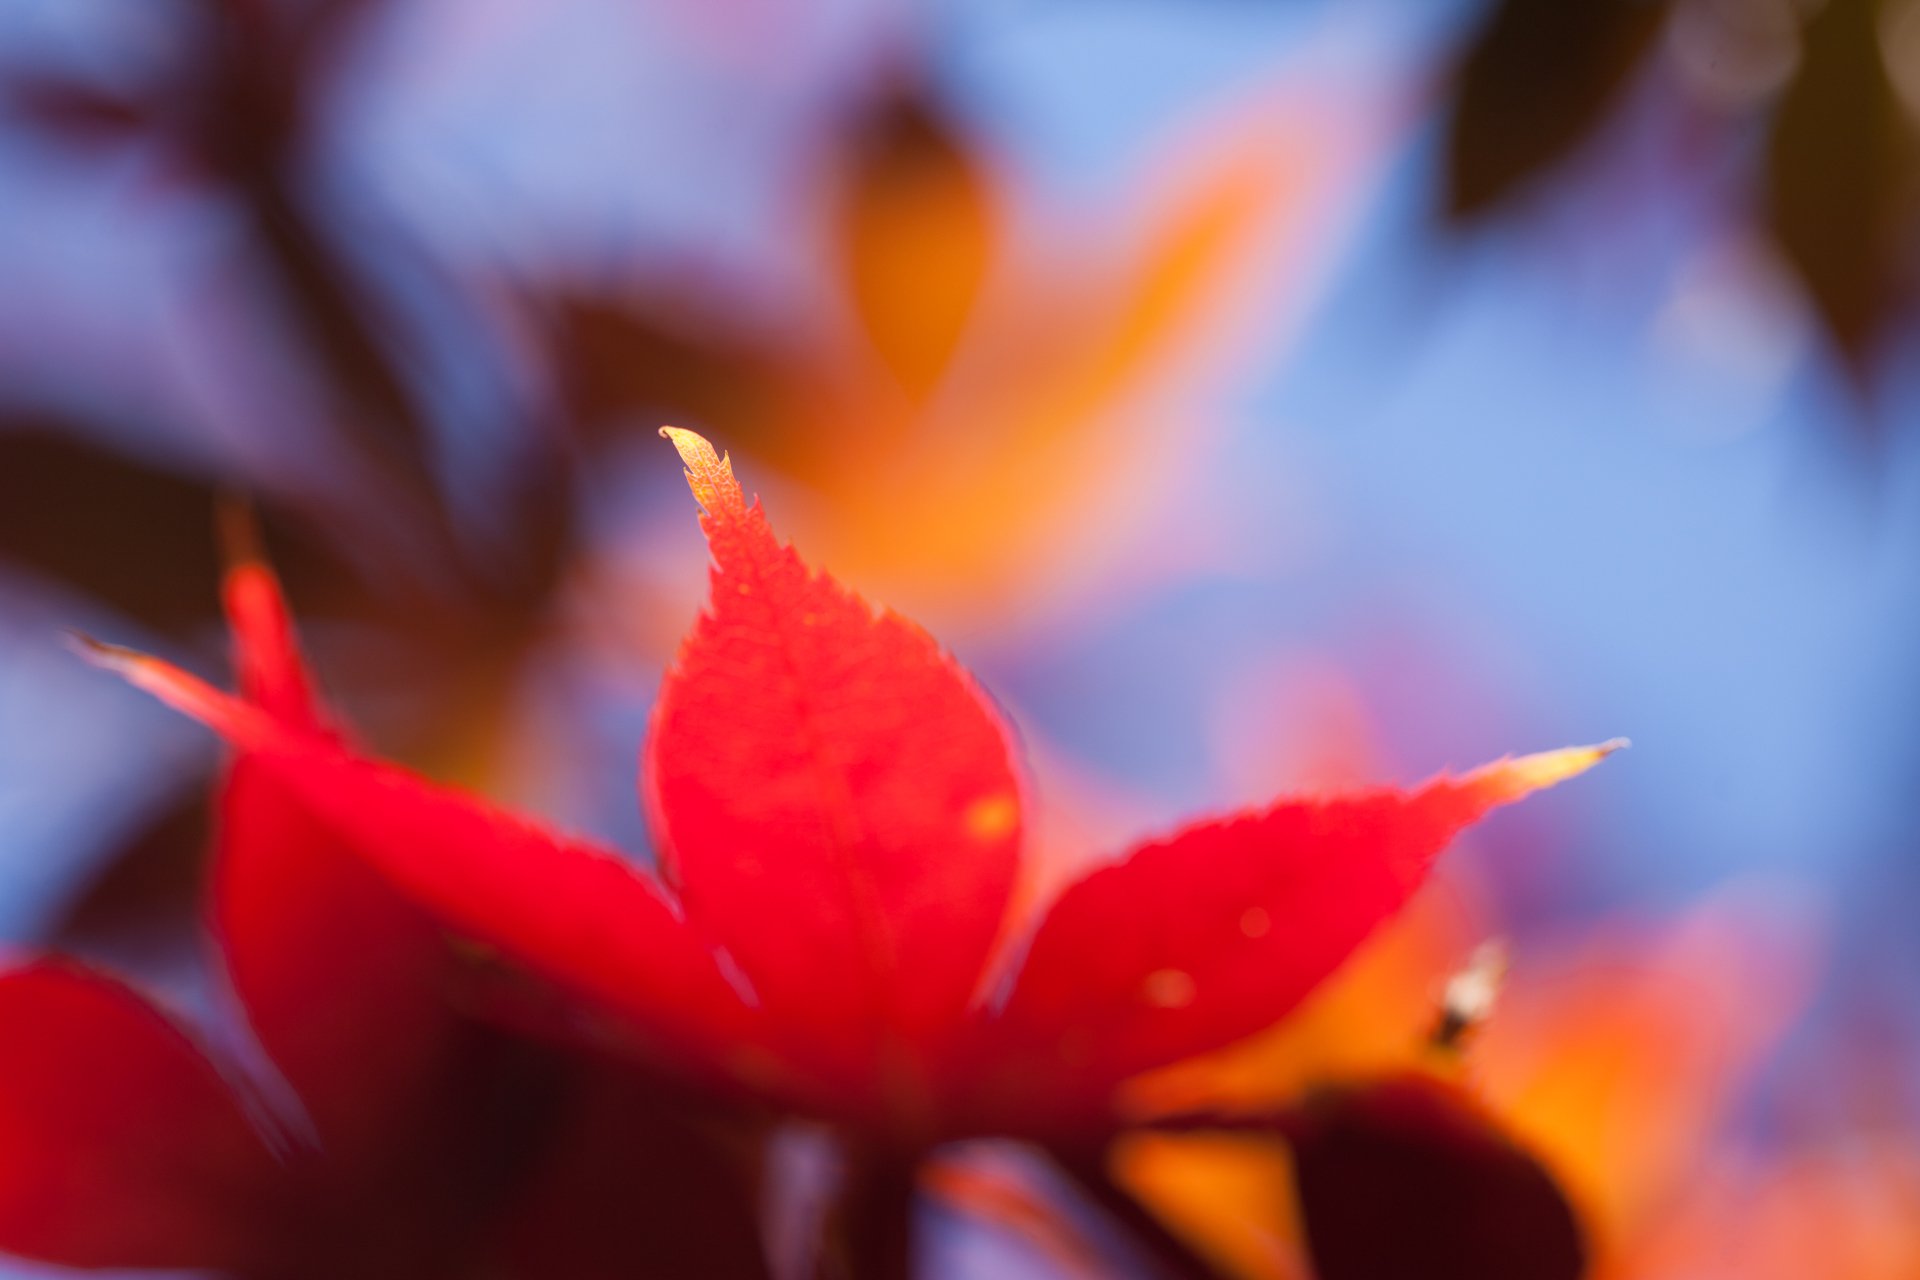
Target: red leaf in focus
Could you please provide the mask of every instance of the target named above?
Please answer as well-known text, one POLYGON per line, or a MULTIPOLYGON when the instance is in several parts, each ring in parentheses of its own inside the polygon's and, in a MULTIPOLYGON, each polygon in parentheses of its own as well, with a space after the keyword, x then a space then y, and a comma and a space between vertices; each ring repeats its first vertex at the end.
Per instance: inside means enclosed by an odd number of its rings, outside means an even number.
POLYGON ((981 1030, 998 1061, 1017 1070, 1003 1082, 1006 1094, 1061 1118, 1071 1099, 1099 1107, 1117 1082, 1140 1071, 1228 1044, 1278 1022, 1407 899, 1453 836, 1491 809, 1582 771, 1607 754, 1611 745, 1546 753, 1492 764, 1457 779, 1443 777, 1411 792, 1382 789, 1320 799, 1286 801, 1266 811, 1201 823, 1092 872, 1065 890, 1043 918, 1004 1010, 981 1030), (1034 1089, 1035 1076, 1052 1082, 1045 1092, 1034 1089))
POLYGON ((1320 1280, 1576 1280, 1586 1269, 1586 1247, 1573 1211, 1550 1175, 1530 1154, 1515 1145, 1461 1091, 1432 1078, 1407 1076, 1327 1093, 1307 1104, 1291 1136, 1300 1202, 1315 1272, 1320 1280))
POLYGON ((218 1071, 184 1034, 133 993, 104 977, 49 960, 0 974, 0 1246, 8 1252, 83 1267, 202 1267, 242 1269, 252 1261, 274 1215, 262 1213, 262 1187, 273 1185, 276 1164, 218 1071))
MULTIPOLYGON (((1247 1036, 1283 1016, 1411 893, 1446 842, 1488 810, 1589 768, 1611 745, 1513 759, 1417 789, 1284 802, 1266 811, 1193 826, 1069 887, 1040 925, 1004 1008, 976 1005, 1019 866, 1021 800, 1000 721, 966 674, 909 622, 873 609, 779 544, 720 456, 699 436, 668 430, 686 465, 713 552, 712 597, 663 685, 643 774, 676 897, 615 857, 390 766, 357 758, 327 732, 281 719, 155 660, 100 646, 101 662, 226 736, 306 813, 435 917, 624 1016, 712 1080, 748 1086, 778 1104, 847 1121, 895 1154, 958 1135, 1011 1134, 1085 1145, 1118 1124, 1111 1091, 1125 1076, 1247 1036)), ((259 689, 281 665, 253 663, 245 680, 259 689)))
POLYGON ((688 468, 714 558, 709 609, 696 623, 662 689, 646 756, 647 791, 663 836, 663 861, 687 903, 738 961, 776 1027, 791 1031, 788 1051, 871 1098, 911 1106, 916 1100, 888 1095, 920 1086, 910 1073, 931 1069, 943 1037, 959 1023, 1000 927, 1016 876, 1020 838, 1019 794, 1000 721, 969 677, 919 628, 858 598, 776 541, 759 505, 748 505, 727 464, 700 437, 668 429, 688 468))

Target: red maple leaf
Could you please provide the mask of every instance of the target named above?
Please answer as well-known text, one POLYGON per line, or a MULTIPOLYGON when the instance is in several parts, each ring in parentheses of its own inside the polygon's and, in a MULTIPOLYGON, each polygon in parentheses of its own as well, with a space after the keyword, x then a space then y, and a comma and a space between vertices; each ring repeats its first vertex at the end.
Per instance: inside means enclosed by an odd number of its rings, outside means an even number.
POLYGON ((1591 767, 1612 745, 1517 757, 1415 787, 1289 799, 1150 839, 1067 887, 1034 922, 1006 919, 1020 866, 1023 794, 1003 723, 979 688, 926 633, 804 565, 704 438, 667 429, 686 466, 713 554, 710 600, 666 678, 644 754, 643 793, 663 852, 657 881, 621 858, 354 752, 262 702, 234 698, 155 660, 113 651, 105 659, 134 682, 218 729, 298 804, 433 915, 622 1016, 664 1057, 702 1078, 838 1123, 893 1170, 940 1141, 982 1135, 1024 1136, 1062 1152, 1095 1151, 1118 1124, 1112 1093, 1130 1075, 1246 1037, 1282 1018, 1410 895, 1452 836, 1490 810, 1591 767))
MULTIPOLYGON (((246 1277, 459 1275, 484 1256, 492 1274, 584 1277, 618 1273, 635 1253, 670 1257, 691 1239, 714 1242, 685 1274, 762 1275, 743 1184, 702 1152, 633 1072, 512 1036, 476 1017, 490 974, 453 945, 435 918, 398 895, 297 799, 274 765, 242 756, 225 779, 206 915, 249 1029, 286 1089, 249 1077, 239 1056, 209 1048, 158 1007, 116 979, 56 956, 41 957, 0 974, 0 1250, 78 1267, 195 1267, 246 1277), (668 1216, 576 1195, 578 1184, 601 1180, 654 1193, 644 1202, 668 1216)), ((230 572, 225 592, 247 708, 311 740, 343 747, 312 695, 276 585, 262 565, 249 561, 230 572)))

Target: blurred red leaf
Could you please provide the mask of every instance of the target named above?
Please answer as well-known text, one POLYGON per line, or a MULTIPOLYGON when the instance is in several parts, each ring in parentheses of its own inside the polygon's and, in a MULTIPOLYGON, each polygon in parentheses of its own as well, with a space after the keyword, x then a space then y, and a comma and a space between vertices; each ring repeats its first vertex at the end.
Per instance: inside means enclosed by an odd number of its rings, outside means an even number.
MULTIPOLYGON (((453 993, 464 972, 438 923, 395 893, 326 828, 316 825, 271 775, 243 758, 234 765, 221 795, 219 841, 210 893, 210 923, 225 955, 228 974, 261 1044, 302 1099, 333 1159, 360 1168, 389 1146, 404 1122, 425 1112, 422 1101, 455 1066, 447 1056, 460 1046, 453 993), (353 943, 340 946, 342 922, 351 923, 353 943)), ((242 632, 243 669, 259 664, 272 635, 270 614, 242 632)), ((274 713, 312 725, 313 711, 304 708, 274 713)), ((270 709, 258 679, 248 682, 250 697, 270 709)))
POLYGON ((0 1141, 0 1247, 17 1254, 83 1267, 121 1266, 250 1268, 274 1222, 262 1212, 261 1186, 274 1181, 274 1158, 219 1072, 186 1035, 132 992, 96 974, 48 960, 0 974, 0 1141))
MULTIPOLYGON (((31 1257, 89 1265, 214 1267, 242 1275, 403 1277, 464 1274, 493 1248, 514 1254, 532 1239, 563 1246, 506 1274, 592 1278, 612 1274, 590 1239, 680 1241, 705 1195, 722 1195, 730 1238, 705 1254, 730 1260, 722 1275, 757 1276, 757 1230, 740 1205, 750 1204, 754 1159, 713 1154, 720 1135, 677 1130, 669 1111, 641 1136, 676 1137, 670 1153, 646 1142, 597 1155, 592 1166, 625 1191, 670 1175, 654 1162, 679 1154, 690 1179, 659 1204, 629 1204, 616 1221, 599 1201, 553 1198, 573 1180, 582 1142, 604 1142, 610 1126, 647 1100, 571 1092, 600 1068, 513 1038, 473 1017, 489 993, 488 968, 457 948, 439 923, 394 891, 259 760, 242 755, 224 789, 211 919, 252 1031, 298 1101, 290 1113, 227 1082, 235 1064, 217 1065, 137 997, 101 979, 42 962, 0 977, 0 1019, 12 1040, 34 1043, 0 1059, 0 1247, 31 1257)), ((321 741, 333 740, 296 651, 280 593, 262 565, 248 561, 229 573, 226 597, 249 714, 321 741)))

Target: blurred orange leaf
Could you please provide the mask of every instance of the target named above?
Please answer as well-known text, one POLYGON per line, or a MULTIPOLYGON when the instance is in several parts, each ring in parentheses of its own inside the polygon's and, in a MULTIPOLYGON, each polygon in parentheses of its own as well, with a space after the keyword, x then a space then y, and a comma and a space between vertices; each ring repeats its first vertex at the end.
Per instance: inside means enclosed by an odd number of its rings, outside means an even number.
POLYGON ((969 321, 998 246, 996 192, 972 154, 927 100, 909 93, 892 97, 865 115, 853 131, 842 186, 839 235, 846 290, 866 335, 910 402, 923 403, 947 371, 969 321))

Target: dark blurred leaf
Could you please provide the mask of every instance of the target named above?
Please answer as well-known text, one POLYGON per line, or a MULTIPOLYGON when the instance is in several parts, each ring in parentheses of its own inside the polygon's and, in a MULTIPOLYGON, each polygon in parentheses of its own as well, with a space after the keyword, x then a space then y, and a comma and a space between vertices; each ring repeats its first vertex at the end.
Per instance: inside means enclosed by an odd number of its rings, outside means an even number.
POLYGON ((897 93, 880 102, 853 129, 843 165, 839 239, 848 292, 866 334, 905 392, 915 400, 925 399, 948 367, 984 283, 993 254, 997 230, 993 194, 985 174, 948 123, 922 96, 897 93))
POLYGON ((1299 1198, 1315 1275, 1322 1280, 1575 1280, 1586 1266, 1586 1248, 1573 1212, 1555 1182, 1533 1157, 1515 1145, 1459 1090, 1432 1078, 1408 1076, 1330 1091, 1308 1103, 1292 1136, 1299 1198))
POLYGON ((1529 179, 1565 160, 1592 133, 1635 74, 1664 22, 1668 6, 1665 0, 1500 0, 1458 71, 1446 145, 1446 214, 1463 221, 1502 203, 1529 179))
POLYGON ((1765 196, 1767 222, 1842 351, 1856 364, 1866 356, 1879 330, 1912 282, 1905 279, 1916 232, 1916 182, 1920 182, 1920 158, 1914 132, 1888 76, 1879 41, 1878 6, 1870 0, 1830 0, 1807 28, 1800 71, 1777 111, 1768 153, 1765 196))
MULTIPOLYGON (((376 583, 347 570, 345 557, 313 555, 314 542, 272 537, 274 557, 305 617, 329 612, 377 627, 382 639, 355 675, 413 694, 428 735, 404 734, 418 754, 439 756, 456 743, 475 759, 482 728, 496 730, 573 550, 572 475, 554 441, 530 439, 510 469, 516 487, 496 504, 485 539, 455 525, 434 465, 434 421, 423 400, 415 336, 348 237, 365 234, 365 221, 347 226, 311 144, 340 64, 390 0, 194 0, 186 50, 142 91, 152 110, 137 122, 191 174, 224 191, 252 220, 251 272, 269 322, 283 324, 322 384, 316 406, 355 463, 355 492, 340 495, 321 526, 380 576, 376 583)), ((0 554, 176 635, 214 617, 213 479, 100 450, 55 421, 0 439, 0 554)), ((45 84, 40 97, 64 101, 78 90, 45 84)), ((88 101, 87 112, 117 120, 108 103, 88 101)))
POLYGON ((643 418, 639 425, 649 433, 666 422, 691 421, 733 440, 757 439, 767 433, 763 425, 788 395, 788 368, 773 351, 713 327, 684 320, 668 301, 557 291, 534 299, 530 310, 541 327, 571 425, 582 440, 592 443, 643 418))
MULTIPOLYGON (((498 558, 493 578, 463 583, 453 593, 429 598, 395 583, 376 593, 355 570, 283 518, 268 515, 270 555, 302 605, 302 619, 350 618, 380 635, 354 681, 412 694, 416 728, 397 735, 414 756, 462 764, 480 761, 500 738, 527 653, 543 634, 546 609, 570 552, 571 509, 555 466, 522 466, 511 534, 516 555, 498 558)), ((211 634, 217 626, 220 552, 214 530, 221 488, 210 479, 119 454, 90 441, 80 429, 48 419, 21 421, 0 415, 0 557, 178 638, 211 634)), ((103 855, 102 869, 57 917, 54 939, 82 948, 135 943, 157 927, 183 934, 195 913, 207 831, 205 788, 196 787, 103 855)))
POLYGON ((536 1165, 564 1102, 565 1070, 548 1052, 481 1024, 465 1023, 444 1030, 444 1055, 425 1087, 415 1089, 409 1105, 395 1108, 380 1136, 377 1158, 353 1164, 354 1178, 317 1179, 298 1197, 303 1214, 288 1236, 300 1266, 284 1275, 382 1280, 489 1275, 490 1234, 503 1215, 511 1211, 530 1168, 536 1165))
POLYGON ((873 1150, 856 1148, 846 1152, 840 1184, 822 1230, 820 1249, 812 1274, 815 1280, 913 1280, 917 1161, 873 1150))
MULTIPOLYGON (((51 418, 0 413, 0 557, 95 599, 156 629, 181 637, 211 623, 218 613, 217 577, 221 557, 215 539, 215 511, 224 489, 215 479, 115 452, 97 443, 86 429, 51 418)), ((358 576, 287 521, 270 512, 264 514, 270 545, 285 577, 325 588, 321 594, 336 596, 358 576)))
POLYGON ((510 552, 488 557, 494 601, 520 612, 543 609, 561 584, 574 553, 577 534, 574 477, 569 460, 554 441, 532 438, 522 441, 512 457, 512 485, 499 503, 500 525, 511 540, 510 552))
POLYGON ((753 1123, 659 1079, 605 1064, 588 1066, 572 1075, 553 1143, 506 1232, 512 1275, 573 1280, 621 1280, 637 1274, 710 1280, 763 1280, 770 1274, 760 1235, 761 1134, 753 1123))
POLYGON ((112 94, 78 82, 15 73, 0 83, 13 108, 71 143, 144 134, 164 147, 182 170, 235 196, 251 216, 269 293, 304 348, 311 351, 335 402, 326 406, 339 432, 402 498, 424 514, 438 507, 426 418, 407 375, 408 353, 400 326, 342 252, 316 195, 322 175, 315 171, 310 137, 334 72, 364 21, 390 0, 322 0, 310 4, 241 0, 201 0, 202 22, 182 25, 193 42, 179 62, 136 93, 112 94))
POLYGON ((180 635, 208 621, 216 614, 218 557, 214 536, 215 486, 209 481, 116 453, 88 440, 84 431, 47 419, 0 420, 0 556, 92 597, 157 629, 180 635))
MULTIPOLYGON (((386 739, 402 756, 463 771, 480 768, 508 723, 524 660, 545 635, 549 604, 571 558, 573 529, 570 478, 555 455, 537 451, 518 467, 519 489, 500 504, 505 525, 494 536, 511 551, 479 558, 441 532, 432 568, 443 577, 433 589, 401 570, 376 581, 359 566, 391 563, 369 530, 356 530, 353 558, 306 530, 317 525, 269 506, 261 512, 267 547, 305 624, 323 618, 350 620, 377 636, 348 677, 352 688, 390 703, 399 695, 404 724, 383 726, 386 739)), ((218 502, 243 486, 112 451, 94 441, 85 429, 50 418, 0 414, 0 558, 181 640, 209 634, 217 628, 220 550, 214 533, 218 502)))

